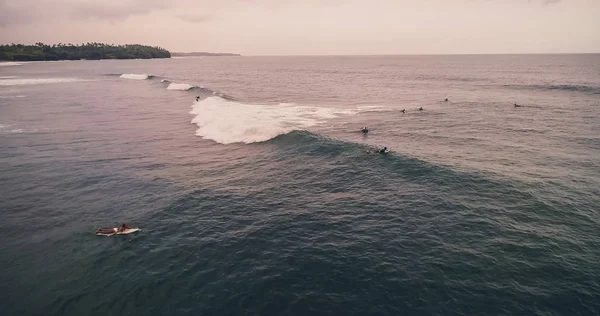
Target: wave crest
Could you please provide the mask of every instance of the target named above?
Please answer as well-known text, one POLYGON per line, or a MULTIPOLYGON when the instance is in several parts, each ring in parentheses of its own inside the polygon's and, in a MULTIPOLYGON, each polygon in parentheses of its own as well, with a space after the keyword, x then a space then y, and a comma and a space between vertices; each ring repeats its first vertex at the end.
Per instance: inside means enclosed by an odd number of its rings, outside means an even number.
POLYGON ((123 74, 118 77, 125 79, 142 80, 146 80, 151 78, 153 76, 146 74, 123 74))

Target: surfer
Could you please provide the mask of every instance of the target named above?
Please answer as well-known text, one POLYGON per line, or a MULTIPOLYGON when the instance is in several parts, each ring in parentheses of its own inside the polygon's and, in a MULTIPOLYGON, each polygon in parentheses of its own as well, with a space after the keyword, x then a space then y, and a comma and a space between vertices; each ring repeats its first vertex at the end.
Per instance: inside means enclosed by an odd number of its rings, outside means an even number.
POLYGON ((110 229, 100 229, 96 230, 96 234, 114 234, 118 232, 118 230, 117 228, 114 228, 110 229))
POLYGON ((121 227, 117 228, 107 229, 98 229, 96 232, 96 234, 115 234, 119 232, 122 232, 128 229, 130 229, 129 225, 127 223, 123 223, 121 227))
POLYGON ((198 102, 200 98, 200 96, 197 96, 196 98, 196 102, 198 102))
POLYGON ((420 106, 419 111, 423 111, 423 107, 421 107, 420 106))
POLYGON ((127 223, 123 223, 121 227, 119 228, 118 229, 119 232, 122 232, 126 230, 131 228, 127 223))
POLYGON ((444 98, 446 99, 443 101, 448 102, 449 101, 448 98, 444 98))
POLYGON ((406 110, 404 109, 400 111, 403 113, 405 113, 406 110))
POLYGON ((385 147, 381 149, 378 151, 378 153, 383 154, 385 154, 389 152, 387 148, 388 147, 385 147))
POLYGON ((516 102, 514 105, 515 109, 517 107, 522 107, 522 105, 518 105, 516 102))
POLYGON ((362 127, 361 130, 363 134, 367 134, 369 130, 368 129, 366 126, 364 127, 362 127))

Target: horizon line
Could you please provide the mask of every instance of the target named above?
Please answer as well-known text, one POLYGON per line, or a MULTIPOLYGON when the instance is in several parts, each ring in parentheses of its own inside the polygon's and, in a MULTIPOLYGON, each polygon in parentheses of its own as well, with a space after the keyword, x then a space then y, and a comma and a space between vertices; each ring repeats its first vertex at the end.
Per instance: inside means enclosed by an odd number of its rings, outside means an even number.
MULTIPOLYGON (((570 52, 566 53, 561 53, 432 53, 410 54, 400 54, 402 53, 394 54, 271 54, 254 54, 232 53, 224 53, 227 54, 239 54, 239 56, 216 56, 219 57, 345 57, 355 57, 378 56, 476 56, 487 55, 491 56, 496 55, 595 55, 600 54, 600 52, 570 52)), ((183 57, 212 57, 210 56, 180 56, 183 57)), ((175 53, 196 53, 194 52, 184 52, 178 51, 175 53)))

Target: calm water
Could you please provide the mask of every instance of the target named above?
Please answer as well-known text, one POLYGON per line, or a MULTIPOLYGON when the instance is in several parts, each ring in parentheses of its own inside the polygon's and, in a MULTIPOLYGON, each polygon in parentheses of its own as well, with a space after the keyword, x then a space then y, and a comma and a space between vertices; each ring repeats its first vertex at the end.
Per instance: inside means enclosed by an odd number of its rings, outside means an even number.
POLYGON ((0 229, 4 232, 0 247, 0 315, 598 315, 600 309, 600 55, 502 56, 263 57, 188 58, 164 60, 94 61, 0 64, 0 229), (143 231, 126 236, 98 237, 93 232, 100 227, 115 227, 125 221, 143 231), (384 145, 393 152, 385 156, 371 153, 384 145), (358 131, 364 125, 371 129, 366 137, 358 131))

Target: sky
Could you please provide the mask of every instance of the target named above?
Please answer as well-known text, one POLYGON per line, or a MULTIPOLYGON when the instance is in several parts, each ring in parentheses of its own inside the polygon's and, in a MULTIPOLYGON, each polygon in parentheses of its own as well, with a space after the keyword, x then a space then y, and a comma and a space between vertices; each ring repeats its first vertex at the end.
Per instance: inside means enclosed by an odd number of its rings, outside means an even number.
POLYGON ((32 44, 36 42, 52 43, 71 43, 98 42, 120 44, 132 43, 163 47, 172 52, 206 51, 239 53, 245 55, 364 55, 387 54, 495 54, 518 53, 600 53, 600 0, 103 0, 0 0, 0 42, 32 44))

